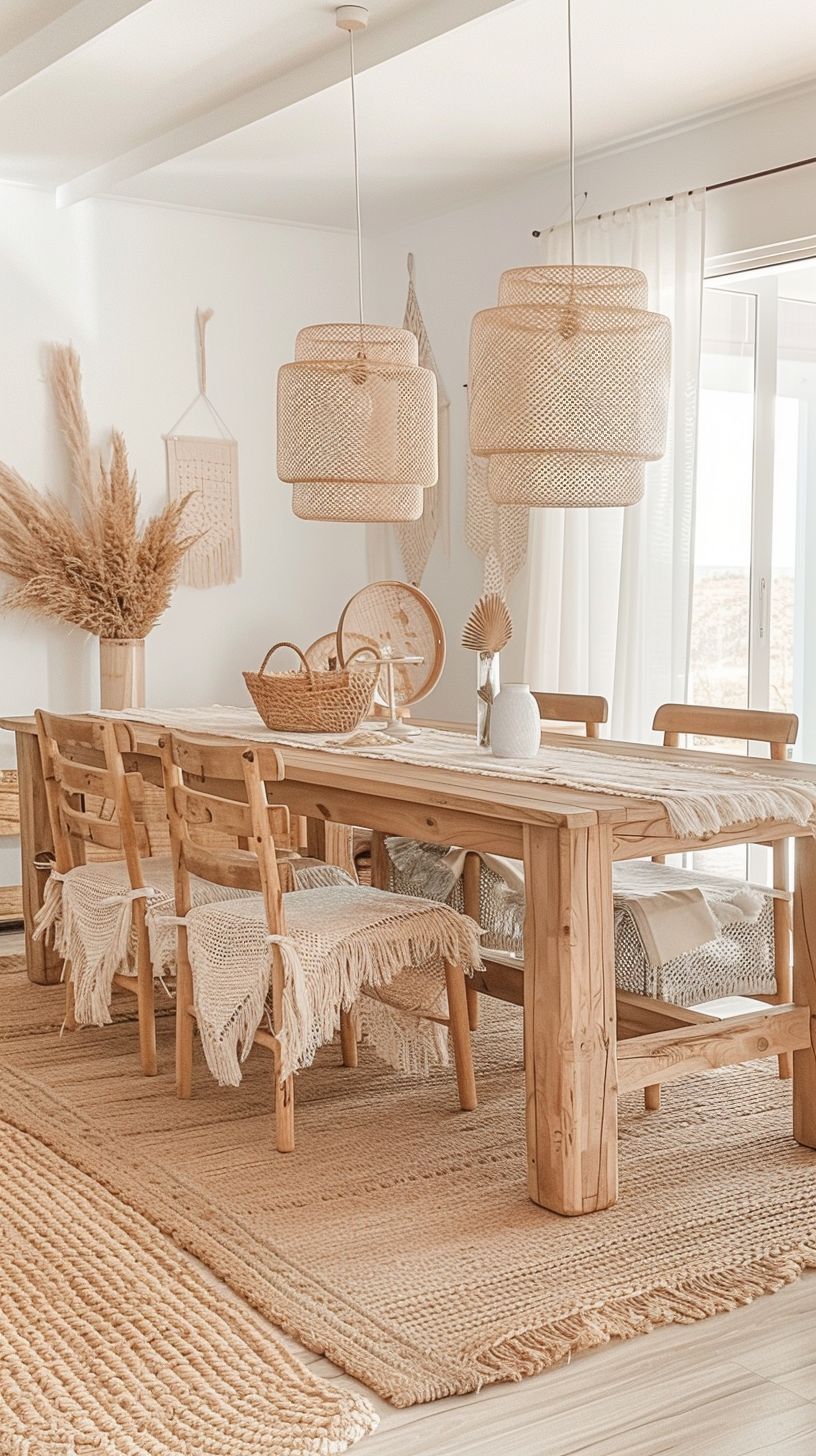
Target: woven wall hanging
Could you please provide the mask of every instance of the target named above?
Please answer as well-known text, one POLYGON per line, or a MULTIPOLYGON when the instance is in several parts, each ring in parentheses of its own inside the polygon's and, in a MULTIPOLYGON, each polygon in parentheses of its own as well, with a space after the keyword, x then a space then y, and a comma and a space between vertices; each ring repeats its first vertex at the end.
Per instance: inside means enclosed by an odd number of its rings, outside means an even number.
POLYGON ((465 543, 483 563, 483 593, 505 596, 510 583, 523 567, 527 556, 529 513, 527 506, 499 505, 493 500, 488 490, 488 460, 474 455, 468 450, 467 459, 465 543))
POLYGON ((184 528, 191 533, 200 533, 200 538, 185 554, 180 577, 182 583, 200 589, 235 582, 241 576, 241 551, 238 488, 238 445, 207 395, 205 331, 214 310, 196 311, 200 391, 164 439, 166 444, 169 494, 172 501, 189 496, 184 515, 184 528), (206 406, 219 432, 218 436, 179 435, 178 430, 200 400, 206 406))
POLYGON ((435 539, 440 530, 447 558, 449 551, 450 522, 449 518, 450 462, 449 403, 433 353, 415 291, 413 254, 408 254, 409 285, 403 326, 417 337, 419 365, 434 372, 437 384, 437 436, 438 476, 436 485, 424 491, 422 514, 418 521, 394 525, 406 580, 416 586, 420 585, 435 539))

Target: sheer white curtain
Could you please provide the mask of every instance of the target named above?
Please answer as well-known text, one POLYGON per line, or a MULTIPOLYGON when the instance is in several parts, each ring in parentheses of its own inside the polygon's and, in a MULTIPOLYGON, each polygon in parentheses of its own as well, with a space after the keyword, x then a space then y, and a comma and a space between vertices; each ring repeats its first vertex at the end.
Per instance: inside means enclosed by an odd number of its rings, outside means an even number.
MULTIPOLYGON (((601 693, 611 701, 611 736, 638 740, 648 737, 654 710, 661 702, 684 699, 689 635, 693 504, 704 248, 704 191, 665 201, 653 202, 579 223, 576 232, 576 262, 632 266, 643 270, 649 282, 649 309, 667 315, 672 321, 673 350, 667 450, 663 460, 647 466, 645 500, 630 509, 532 510, 530 516, 528 611, 525 644, 525 680, 540 690, 601 693)), ((569 229, 560 226, 542 239, 544 263, 569 262, 569 229)))

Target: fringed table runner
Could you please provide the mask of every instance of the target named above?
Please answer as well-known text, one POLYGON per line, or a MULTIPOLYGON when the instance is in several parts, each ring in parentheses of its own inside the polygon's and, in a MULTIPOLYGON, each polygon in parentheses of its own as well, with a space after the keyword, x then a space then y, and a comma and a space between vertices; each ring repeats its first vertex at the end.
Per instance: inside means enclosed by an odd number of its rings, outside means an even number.
POLYGON ((547 785, 659 802, 667 814, 673 834, 680 838, 704 838, 730 827, 762 821, 808 825, 816 820, 816 784, 802 779, 787 781, 759 770, 660 758, 643 758, 578 748, 544 745, 533 760, 497 759, 464 734, 425 728, 408 744, 372 742, 375 735, 358 731, 352 735, 284 734, 268 731, 254 710, 215 705, 210 708, 154 711, 135 710, 107 715, 182 731, 203 733, 361 757, 367 759, 428 767, 536 785, 547 785))

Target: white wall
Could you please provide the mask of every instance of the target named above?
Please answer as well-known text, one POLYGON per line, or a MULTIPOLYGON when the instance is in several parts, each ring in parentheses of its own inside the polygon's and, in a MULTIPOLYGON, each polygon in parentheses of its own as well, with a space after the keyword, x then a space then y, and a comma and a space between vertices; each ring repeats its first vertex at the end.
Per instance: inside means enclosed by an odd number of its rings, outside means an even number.
MULTIPOLYGON (((159 507, 167 497, 163 439, 197 391, 194 315, 198 305, 216 310, 208 331, 208 392, 238 440, 244 570, 236 585, 204 591, 181 588, 147 644, 147 700, 153 706, 248 702, 240 670, 259 666, 265 650, 277 639, 293 639, 305 645, 335 625, 346 599, 365 582, 364 528, 299 522, 291 513, 289 489, 278 482, 275 467, 275 377, 279 364, 291 358, 295 333, 304 323, 355 316, 354 240, 347 235, 125 202, 99 201, 58 213, 46 192, 0 186, 0 457, 38 487, 66 487, 66 469, 43 369, 47 341, 73 341, 81 355, 88 412, 97 442, 106 444, 112 423, 123 431, 147 511, 159 507)), ((0 616, 0 714, 28 714, 38 705, 69 712, 98 705, 97 643, 83 632, 11 616, 0 616)), ((19 880, 16 851, 0 840, 0 884, 19 880)), ((0 764, 14 764, 12 737, 1 734, 0 764)))
MULTIPOLYGON (((448 567, 437 542, 422 584, 442 614, 448 636, 448 661, 445 673, 426 707, 442 717, 460 718, 472 709, 474 667, 471 655, 458 645, 464 619, 481 590, 481 565, 464 544, 467 352, 471 317, 477 310, 494 306, 501 270, 540 261, 539 246, 532 235, 566 219, 569 193, 566 169, 543 172, 507 192, 449 214, 369 241, 369 317, 392 324, 401 321, 406 289, 406 254, 414 252, 417 290, 427 329, 451 402, 452 481, 452 558, 448 567)), ((608 154, 578 160, 575 191, 587 193, 583 215, 603 212, 701 187, 816 154, 816 92, 797 91, 752 109, 735 109, 608 154)), ((708 251, 720 254, 816 232, 816 166, 708 194, 708 251)), ((526 572, 514 582, 509 601, 518 632, 501 660, 506 679, 521 676, 522 623, 526 607, 526 572)))

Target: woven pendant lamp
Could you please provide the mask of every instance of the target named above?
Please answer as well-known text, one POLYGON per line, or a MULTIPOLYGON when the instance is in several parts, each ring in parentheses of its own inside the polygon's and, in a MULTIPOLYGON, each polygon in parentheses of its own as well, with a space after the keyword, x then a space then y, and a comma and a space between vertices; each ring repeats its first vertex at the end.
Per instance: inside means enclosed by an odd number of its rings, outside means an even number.
POLYGON ((297 335, 294 362, 279 369, 277 413, 278 428, 277 467, 279 478, 293 485, 293 512, 302 519, 366 522, 416 521, 423 512, 423 490, 434 485, 437 477, 437 415, 436 380, 432 370, 419 368, 417 338, 408 330, 364 323, 353 35, 367 24, 367 10, 358 6, 342 6, 336 12, 337 25, 349 33, 357 218, 359 323, 309 326, 297 335))
POLYGON ((571 265, 514 269, 501 276, 498 307, 477 313, 471 328, 469 383, 470 451, 488 460, 487 487, 496 504, 536 507, 592 507, 630 505, 641 499, 645 485, 645 464, 665 453, 671 358, 671 321, 647 309, 647 279, 635 268, 575 266, 574 147, 572 88, 571 0, 567 0, 569 49, 571 265))

